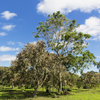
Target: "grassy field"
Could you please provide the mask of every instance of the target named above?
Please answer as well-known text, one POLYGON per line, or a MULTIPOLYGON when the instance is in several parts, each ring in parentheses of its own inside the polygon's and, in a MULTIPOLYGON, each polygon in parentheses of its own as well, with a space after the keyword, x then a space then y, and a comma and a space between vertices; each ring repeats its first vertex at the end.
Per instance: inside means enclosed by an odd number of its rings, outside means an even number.
POLYGON ((72 89, 69 93, 68 95, 62 95, 58 98, 53 98, 44 91, 46 90, 41 89, 38 91, 37 95, 38 96, 34 98, 32 97, 33 95, 33 91, 35 90, 31 89, 25 89, 25 91, 23 94, 22 89, 18 89, 17 87, 14 87, 14 89, 11 89, 11 87, 4 87, 4 88, 3 90, 1 85, 0 87, 0 100, 100 100, 100 88, 98 89, 79 89, 81 90, 76 89, 72 89))

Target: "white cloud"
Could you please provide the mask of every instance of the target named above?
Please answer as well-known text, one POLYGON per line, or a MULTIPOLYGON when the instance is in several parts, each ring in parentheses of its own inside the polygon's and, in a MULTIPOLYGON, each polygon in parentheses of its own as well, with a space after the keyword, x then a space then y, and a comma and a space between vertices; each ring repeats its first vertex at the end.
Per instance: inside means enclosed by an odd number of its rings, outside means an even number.
POLYGON ((95 41, 99 40, 100 42, 100 36, 98 36, 92 39, 89 40, 95 40, 95 41))
POLYGON ((7 20, 11 19, 13 17, 18 15, 14 13, 10 13, 9 11, 4 11, 6 12, 1 13, 3 19, 4 18, 7 20))
POLYGON ((15 51, 20 49, 18 48, 13 48, 2 46, 0 47, 0 51, 15 51))
POLYGON ((1 32, 0 35, 1 36, 3 36, 8 35, 4 32, 1 32))
POLYGON ((1 28, 8 31, 9 31, 17 25, 5 25, 1 28))
POLYGON ((24 44, 20 42, 16 42, 20 45, 18 46, 23 46, 24 44))
POLYGON ((35 41, 33 42, 29 42, 32 44, 36 44, 38 42, 35 41))
POLYGON ((11 41, 9 41, 8 44, 10 45, 14 45, 15 43, 11 41))
POLYGON ((78 32, 80 32, 87 33, 94 37, 95 38, 89 40, 98 40, 99 39, 100 41, 100 19, 96 17, 90 17, 90 18, 85 20, 85 24, 80 25, 80 27, 75 30, 78 32))
POLYGON ((100 58, 100 56, 97 56, 95 57, 100 58))
POLYGON ((49 52, 52 53, 54 54, 54 51, 49 52))
POLYGON ((16 56, 12 55, 7 55, 9 54, 0 56, 0 61, 9 61, 17 59, 16 58, 16 56))
POLYGON ((98 10, 99 13, 100 11, 100 0, 86 0, 88 1, 82 0, 41 0, 41 1, 37 6, 37 12, 40 12, 46 14, 52 14, 52 13, 57 11, 61 11, 61 13, 68 13, 73 11, 74 10, 80 10, 82 12, 89 13, 93 10, 98 10))
POLYGON ((16 52, 17 55, 19 52, 16 52))

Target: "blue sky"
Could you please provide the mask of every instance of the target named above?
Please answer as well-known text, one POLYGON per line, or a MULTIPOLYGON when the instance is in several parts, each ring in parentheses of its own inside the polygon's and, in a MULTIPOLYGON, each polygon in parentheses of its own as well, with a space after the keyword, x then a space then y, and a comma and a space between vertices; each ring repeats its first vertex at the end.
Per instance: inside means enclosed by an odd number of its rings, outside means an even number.
MULTIPOLYGON (((87 49, 96 56, 96 61, 100 61, 100 0, 57 0, 28 0, 30 1, 24 0, 0 0, 0 66, 5 66, 9 67, 10 65, 10 61, 15 59, 17 54, 26 43, 36 43, 37 41, 38 40, 32 37, 33 36, 32 32, 36 31, 36 27, 40 24, 37 24, 41 21, 45 22, 48 17, 47 16, 47 15, 57 11, 61 11, 62 14, 66 15, 67 18, 71 20, 76 19, 79 24, 80 24, 80 28, 77 29, 77 32, 81 32, 90 34, 92 36, 89 41, 88 39, 89 45, 87 49)), ((98 72, 99 70, 95 67, 97 66, 93 66, 88 70, 84 70, 84 72, 91 71, 91 70, 96 71, 98 72)))

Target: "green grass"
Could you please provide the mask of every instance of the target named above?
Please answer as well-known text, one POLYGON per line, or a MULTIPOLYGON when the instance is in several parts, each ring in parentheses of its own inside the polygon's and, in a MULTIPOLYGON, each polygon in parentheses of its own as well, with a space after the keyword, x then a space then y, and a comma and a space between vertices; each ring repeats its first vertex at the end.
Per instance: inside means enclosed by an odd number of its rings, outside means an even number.
MULTIPOLYGON (((33 93, 34 89, 25 89, 25 91, 23 94, 22 89, 18 89, 18 87, 14 87, 14 89, 11 89, 11 87, 4 87, 4 88, 3 90, 1 85, 0 87, 0 100, 54 100, 52 99, 57 100, 100 100, 100 88, 98 89, 79 89, 81 90, 75 89, 75 88, 70 91, 68 95, 61 95, 60 98, 53 98, 45 92, 45 88, 43 91, 43 88, 40 89, 37 94, 37 97, 33 98, 33 93)), ((54 91, 56 91, 55 88, 54 91)))

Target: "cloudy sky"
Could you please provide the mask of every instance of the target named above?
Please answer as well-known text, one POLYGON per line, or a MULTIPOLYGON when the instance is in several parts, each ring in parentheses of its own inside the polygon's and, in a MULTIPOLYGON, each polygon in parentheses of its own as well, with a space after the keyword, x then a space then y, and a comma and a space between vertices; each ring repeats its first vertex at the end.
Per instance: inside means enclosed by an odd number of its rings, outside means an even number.
MULTIPOLYGON (((100 0, 28 0, 30 1, 24 0, 0 0, 0 66, 5 66, 9 67, 10 65, 10 61, 15 59, 17 54, 24 46, 27 42, 31 43, 36 43, 37 40, 36 39, 31 36, 33 36, 32 32, 36 31, 36 27, 40 24, 37 24, 41 21, 45 22, 48 17, 47 16, 47 15, 57 11, 61 11, 62 14, 66 15, 67 18, 71 20, 76 19, 79 24, 80 24, 80 28, 76 30, 79 32, 80 30, 81 32, 90 34, 91 36, 90 40, 88 40, 89 44, 88 48, 87 49, 96 56, 96 61, 100 61, 100 0)), ((99 72, 97 71, 99 70, 95 67, 97 66, 93 66, 88 70, 84 70, 84 72, 91 71, 91 70, 99 72)))

